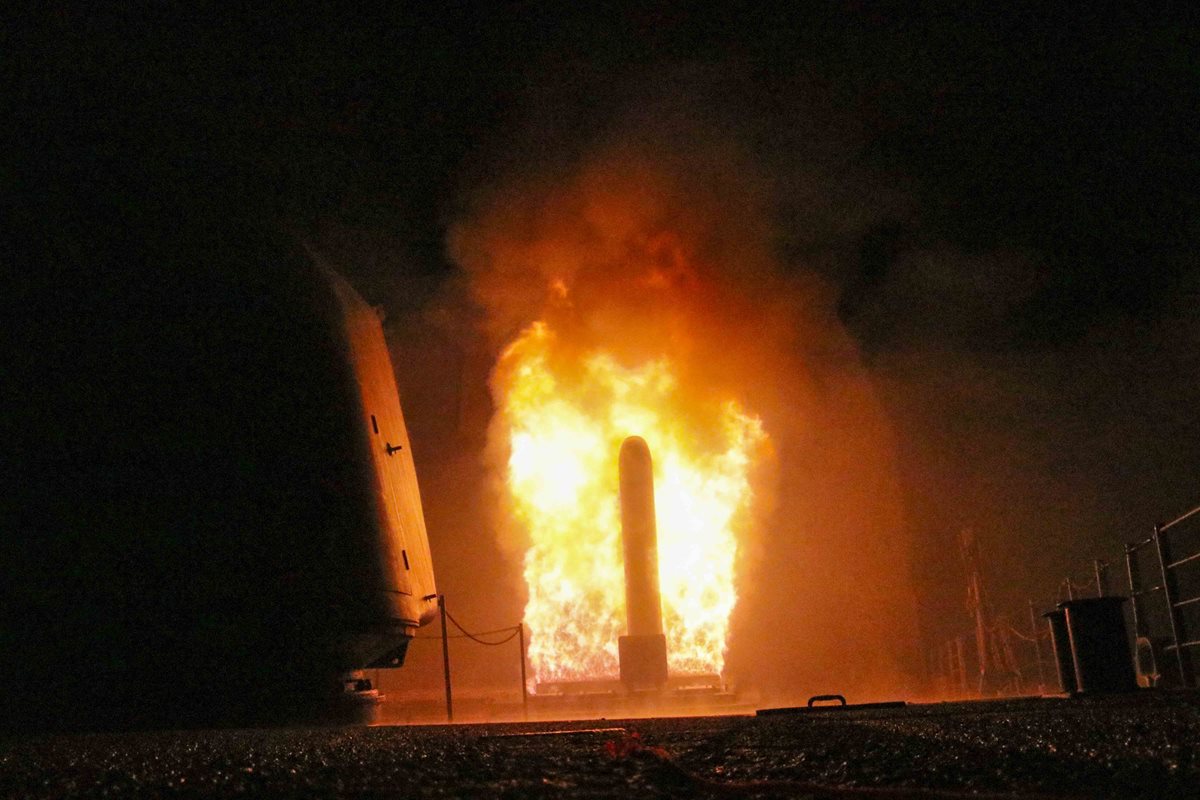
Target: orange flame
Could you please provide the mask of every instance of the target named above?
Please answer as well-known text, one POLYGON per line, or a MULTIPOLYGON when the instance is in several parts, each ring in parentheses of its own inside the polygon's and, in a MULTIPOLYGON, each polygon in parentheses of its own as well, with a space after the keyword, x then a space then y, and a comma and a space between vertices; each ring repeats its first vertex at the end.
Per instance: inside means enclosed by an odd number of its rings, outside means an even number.
POLYGON ((618 670, 617 639, 625 633, 624 575, 621 557, 617 466, 620 443, 631 434, 646 439, 654 459, 661 592, 670 672, 714 675, 723 669, 730 615, 736 602, 735 576, 739 535, 748 523, 752 494, 749 474, 766 436, 760 421, 730 399, 704 403, 688 397, 666 357, 627 366, 602 349, 579 353, 564 347, 546 322, 538 322, 525 329, 502 354, 492 384, 509 444, 507 484, 513 515, 530 537, 523 568, 529 596, 524 618, 531 631, 529 651, 534 683, 615 677, 618 670))

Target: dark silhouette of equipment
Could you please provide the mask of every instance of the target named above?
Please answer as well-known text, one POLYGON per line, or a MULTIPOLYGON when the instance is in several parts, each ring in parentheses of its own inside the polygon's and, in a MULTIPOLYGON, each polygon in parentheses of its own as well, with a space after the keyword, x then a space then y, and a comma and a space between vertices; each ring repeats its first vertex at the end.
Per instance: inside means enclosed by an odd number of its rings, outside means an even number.
POLYGON ((1050 623, 1061 690, 1066 693, 1109 693, 1135 691, 1138 685, 1122 608, 1128 597, 1107 596, 1069 600, 1058 604, 1058 609, 1045 615, 1050 623))
POLYGON ((295 241, 268 226, 236 220, 218 203, 159 209, 147 203, 106 224, 107 198, 97 195, 89 213, 60 220, 66 233, 34 242, 14 258, 36 281, 17 324, 23 343, 8 385, 22 387, 7 418, 6 446, 21 475, 5 489, 15 514, 5 520, 0 564, 0 728, 110 728, 261 723, 363 718, 380 699, 360 670, 401 665, 414 630, 437 615, 436 590, 410 447, 379 318, 354 290, 295 241))

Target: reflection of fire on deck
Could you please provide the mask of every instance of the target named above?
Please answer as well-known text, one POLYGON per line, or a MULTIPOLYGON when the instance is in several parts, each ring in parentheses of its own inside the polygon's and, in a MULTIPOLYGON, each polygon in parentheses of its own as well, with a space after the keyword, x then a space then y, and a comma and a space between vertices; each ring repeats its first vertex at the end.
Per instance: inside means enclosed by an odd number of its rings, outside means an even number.
POLYGON ((608 717, 681 716, 738 713, 745 713, 753 707, 744 705, 744 700, 725 688, 719 675, 713 674, 670 675, 663 685, 649 690, 632 691, 618 679, 577 680, 537 683, 537 693, 529 698, 529 718, 558 719, 608 717))
MULTIPOLYGON (((619 679, 596 679, 537 683, 536 698, 553 697, 595 695, 614 695, 626 693, 628 689, 619 679)), ((707 694, 723 692, 724 688, 721 676, 714 674, 669 676, 661 687, 655 687, 662 691, 680 694, 707 694)))

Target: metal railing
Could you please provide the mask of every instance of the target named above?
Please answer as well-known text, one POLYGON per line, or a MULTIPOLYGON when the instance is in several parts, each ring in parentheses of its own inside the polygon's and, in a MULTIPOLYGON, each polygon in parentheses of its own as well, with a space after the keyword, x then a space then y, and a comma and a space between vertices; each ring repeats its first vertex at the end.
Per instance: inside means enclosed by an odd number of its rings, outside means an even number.
POLYGON ((441 640, 446 713, 447 722, 453 722, 454 718, 449 639, 466 639, 474 643, 492 647, 505 645, 514 639, 518 639, 520 656, 521 699, 523 716, 528 720, 529 702, 526 671, 527 654, 524 623, 491 630, 473 633, 464 628, 447 610, 445 595, 437 595, 441 628, 439 636, 419 635, 413 636, 414 640, 441 640), (450 633, 450 624, 460 632, 456 634, 450 633), (485 637, 499 636, 502 637, 491 641, 485 637))
POLYGON ((1190 648, 1200 647, 1200 631, 1194 631, 1187 614, 1187 610, 1200 604, 1200 595, 1182 596, 1180 577, 1182 569, 1191 565, 1200 566, 1200 550, 1186 554, 1176 553, 1176 544, 1169 533, 1188 521, 1200 522, 1200 507, 1196 507, 1172 521, 1155 526, 1152 536, 1126 545, 1126 562, 1130 588, 1134 633, 1137 638, 1150 637, 1146 602, 1150 596, 1161 593, 1169 625, 1170 641, 1163 649, 1173 654, 1181 686, 1196 686, 1196 672, 1190 648), (1144 587, 1137 557, 1138 551, 1153 545, 1157 556, 1159 584, 1144 587))
POLYGON ((1110 594, 1109 585, 1109 563, 1101 559, 1093 559, 1092 568, 1081 581, 1080 574, 1065 577, 1059 587, 1058 601, 1070 600, 1088 596, 1103 597, 1110 594))
POLYGON ((963 635, 944 641, 927 652, 925 667, 931 688, 943 698, 963 698, 983 696, 1011 696, 1034 692, 1043 693, 1049 689, 1048 680, 1052 675, 1054 666, 1047 662, 1049 650, 1049 631, 1038 624, 1034 604, 1030 601, 1028 630, 1024 630, 1025 623, 1017 623, 1006 615, 995 616, 984 632, 983 645, 986 649, 982 667, 977 649, 979 642, 975 636, 963 635))
MULTIPOLYGON (((1200 646, 1200 505, 1173 520, 1155 526, 1151 537, 1125 545, 1125 557, 1135 650, 1148 643, 1158 654, 1154 658, 1158 672, 1169 668, 1179 680, 1160 684, 1196 687, 1200 677, 1197 660, 1200 646), (1188 533, 1194 537, 1191 545, 1181 540, 1188 533), (1152 554, 1156 564, 1142 564, 1152 554), (1155 575, 1147 581, 1142 569, 1155 575), (1143 550, 1147 558, 1138 559, 1143 550)), ((965 635, 943 642, 928 653, 925 667, 934 687, 947 696, 964 696, 1046 690, 1053 677, 1053 654, 1043 655, 1043 647, 1049 647, 1049 630, 1039 624, 1034 601, 1029 601, 1029 633, 1010 623, 1004 615, 993 615, 987 630, 987 652, 982 658, 995 674, 988 692, 982 679, 977 688, 971 678, 976 667, 982 677, 984 669, 977 654, 972 653, 965 635)), ((1107 561, 1094 559, 1089 570, 1064 578, 1058 587, 1058 601, 1107 596, 1123 587, 1113 587, 1114 579, 1107 561)))

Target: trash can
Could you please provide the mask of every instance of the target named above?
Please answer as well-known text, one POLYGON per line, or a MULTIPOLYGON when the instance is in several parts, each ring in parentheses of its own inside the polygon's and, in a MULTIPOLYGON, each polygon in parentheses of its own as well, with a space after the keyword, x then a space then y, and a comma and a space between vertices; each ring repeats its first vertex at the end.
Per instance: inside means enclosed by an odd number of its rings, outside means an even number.
POLYGON ((1047 619, 1050 628, 1052 645, 1061 691, 1068 694, 1074 694, 1078 688, 1070 641, 1067 626, 1065 611, 1061 608, 1044 613, 1043 617, 1047 619))
POLYGON ((1128 598, 1113 596, 1066 601, 1058 605, 1065 613, 1077 688, 1081 692, 1131 692, 1138 688, 1122 607, 1128 598))

